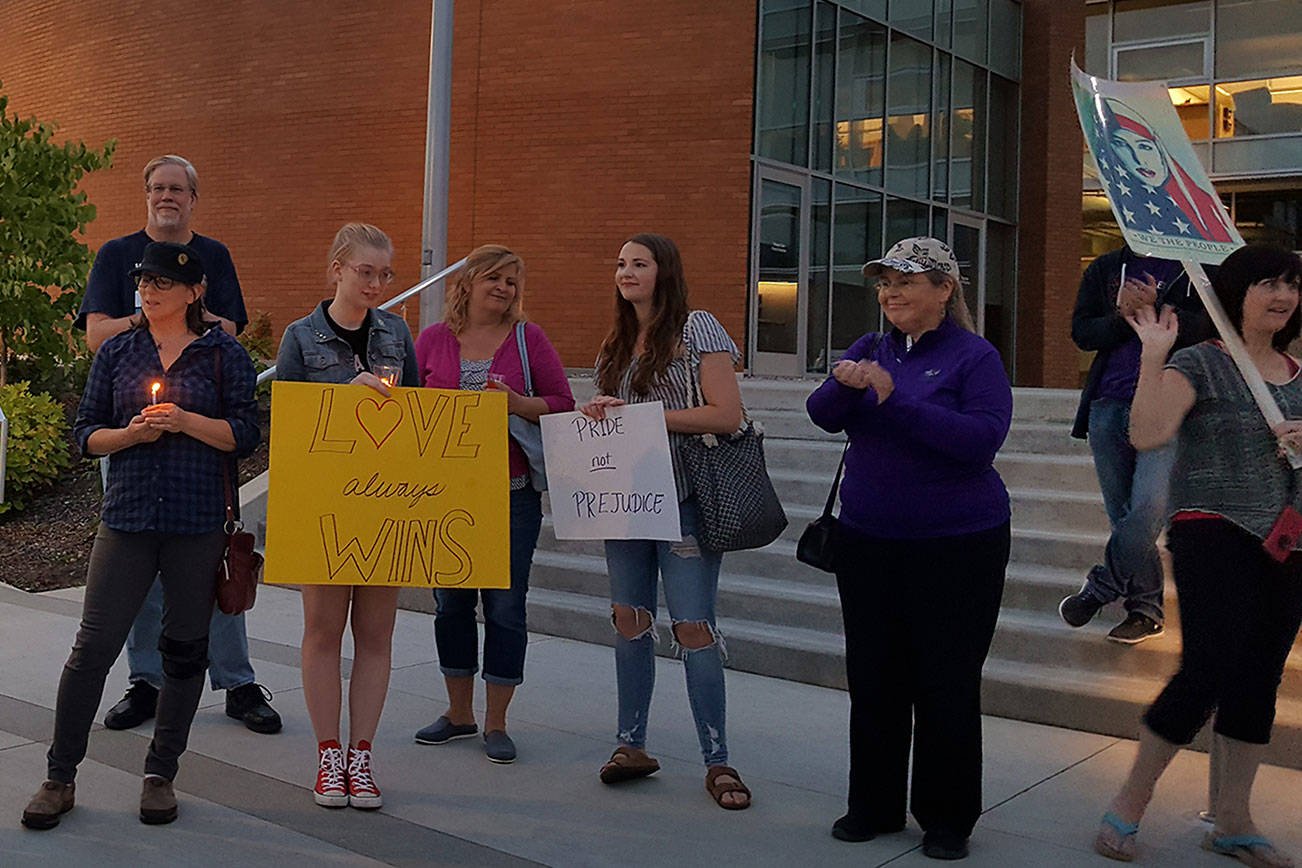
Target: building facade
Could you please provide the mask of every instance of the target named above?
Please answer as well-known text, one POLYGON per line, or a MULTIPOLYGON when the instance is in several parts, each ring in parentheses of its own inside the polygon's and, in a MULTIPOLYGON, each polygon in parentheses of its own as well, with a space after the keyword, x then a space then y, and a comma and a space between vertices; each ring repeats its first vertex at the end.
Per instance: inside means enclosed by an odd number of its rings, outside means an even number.
MULTIPOLYGON (((926 233, 950 240, 963 263, 973 315, 1020 385, 1074 385, 1076 362, 1065 337, 1079 268, 1080 212, 1080 144, 1066 71, 1068 57, 1083 50, 1086 5, 1045 0, 773 0, 566 3, 460 0, 455 4, 448 251, 453 260, 483 242, 506 242, 526 257, 526 311, 548 330, 568 366, 589 366, 611 318, 614 258, 622 241, 635 231, 661 231, 680 242, 695 305, 714 311, 745 350, 747 370, 758 375, 816 376, 881 315, 858 267, 901 237, 926 233)), ((383 0, 363 6, 229 0, 188 9, 182 19, 162 3, 104 0, 93 29, 54 26, 79 17, 78 5, 58 0, 13 0, 5 6, 10 40, 0 71, 13 111, 58 121, 69 139, 119 140, 114 168, 86 179, 85 187, 100 210, 87 238, 92 247, 143 225, 140 167, 157 153, 183 152, 197 164, 203 183, 195 227, 231 247, 251 311, 267 311, 277 332, 323 297, 324 256, 337 226, 357 218, 377 223, 394 237, 401 284, 419 278, 430 27, 429 5, 383 0)))

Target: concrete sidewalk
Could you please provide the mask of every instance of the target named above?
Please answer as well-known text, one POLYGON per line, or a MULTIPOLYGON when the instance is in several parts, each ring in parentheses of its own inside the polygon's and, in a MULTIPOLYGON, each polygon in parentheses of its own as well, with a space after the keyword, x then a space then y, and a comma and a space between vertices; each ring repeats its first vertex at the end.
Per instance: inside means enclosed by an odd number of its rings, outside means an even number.
MULTIPOLYGON (((935 865, 921 854, 917 828, 857 845, 832 840, 829 825, 843 810, 848 702, 843 692, 737 672, 729 672, 729 740, 733 762, 756 795, 750 811, 725 813, 708 799, 679 662, 660 658, 649 749, 663 764, 656 777, 615 788, 602 786, 595 773, 613 747, 615 696, 612 652, 606 647, 539 635, 531 637, 527 679, 511 708, 511 732, 521 752, 514 766, 488 763, 476 738, 433 747, 414 744, 412 734, 444 710, 446 699, 433 648, 431 617, 400 610, 395 634, 392 685, 375 747, 375 771, 386 801, 382 811, 326 810, 313 805, 308 788, 315 774, 315 745, 302 699, 298 662, 301 613, 297 592, 265 586, 247 622, 258 679, 272 690, 286 727, 278 736, 255 735, 223 715, 223 693, 206 693, 176 780, 182 815, 173 825, 149 828, 136 820, 140 773, 150 728, 116 733, 96 728, 78 779, 77 808, 53 831, 33 832, 18 825, 22 807, 43 778, 58 676, 80 614, 80 589, 33 595, 0 586, 0 865, 122 865, 524 865, 935 865)), ((1089 848, 1102 809, 1133 758, 1134 742, 1009 720, 986 718, 985 812, 972 839, 970 866, 1097 866, 1111 864, 1089 848)), ((1198 848, 1205 827, 1194 815, 1206 799, 1206 755, 1182 752, 1164 778, 1141 831, 1138 865, 1222 868, 1232 863, 1198 848)), ((1259 824, 1285 851, 1302 856, 1302 772, 1265 766, 1258 776, 1254 809, 1259 824)), ((127 680, 124 658, 110 675, 99 714, 119 698, 127 680)))

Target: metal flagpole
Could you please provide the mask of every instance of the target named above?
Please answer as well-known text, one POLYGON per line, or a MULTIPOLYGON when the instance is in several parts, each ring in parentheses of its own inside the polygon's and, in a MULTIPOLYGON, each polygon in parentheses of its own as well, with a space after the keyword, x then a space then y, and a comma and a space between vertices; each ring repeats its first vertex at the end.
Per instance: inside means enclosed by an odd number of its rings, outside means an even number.
MULTIPOLYGON (((430 54, 422 240, 422 280, 444 269, 447 259, 448 202, 450 143, 450 116, 453 30, 453 0, 432 0, 430 54)), ((443 319, 443 296, 439 293, 425 293, 420 300, 420 324, 422 329, 443 319)))

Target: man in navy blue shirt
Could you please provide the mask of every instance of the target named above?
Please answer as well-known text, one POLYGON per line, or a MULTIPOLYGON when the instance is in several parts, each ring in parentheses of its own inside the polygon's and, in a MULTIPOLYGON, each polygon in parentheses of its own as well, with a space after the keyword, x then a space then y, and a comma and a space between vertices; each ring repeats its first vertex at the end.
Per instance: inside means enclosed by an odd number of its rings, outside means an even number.
MULTIPOLYGON (((234 265, 226 245, 191 231, 190 224, 198 199, 198 176, 192 164, 181 156, 167 155, 149 161, 143 172, 148 220, 143 230, 106 242, 97 254, 75 324, 86 330, 88 347, 96 352, 103 342, 139 323, 140 301, 130 270, 141 261, 145 247, 153 241, 172 241, 190 245, 200 256, 206 276, 203 300, 208 313, 230 334, 237 334, 248 321, 234 265)), ((244 615, 228 616, 216 611, 210 626, 209 673, 212 688, 226 690, 226 713, 256 732, 275 733, 281 728, 281 718, 268 703, 270 694, 257 682, 249 659, 244 615)), ((130 685, 123 699, 109 710, 103 723, 110 729, 129 729, 153 717, 163 676, 159 647, 163 602, 160 582, 155 581, 134 623, 127 642, 130 685)))

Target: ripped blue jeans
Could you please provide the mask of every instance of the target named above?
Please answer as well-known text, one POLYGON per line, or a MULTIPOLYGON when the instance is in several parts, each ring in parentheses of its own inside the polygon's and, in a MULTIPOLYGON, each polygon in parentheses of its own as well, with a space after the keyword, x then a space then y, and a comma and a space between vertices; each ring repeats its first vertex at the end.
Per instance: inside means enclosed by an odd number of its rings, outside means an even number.
POLYGON ((694 497, 679 503, 682 541, 606 540, 605 547, 612 603, 651 613, 653 626, 633 640, 617 632, 615 653, 618 690, 618 743, 641 749, 645 747, 648 715, 655 681, 654 622, 657 606, 657 577, 663 577, 664 593, 672 623, 706 623, 715 641, 700 649, 681 648, 685 664, 687 692, 706 766, 726 765, 728 758, 725 733, 724 642, 714 623, 721 553, 701 550, 695 540, 700 518, 694 497))

